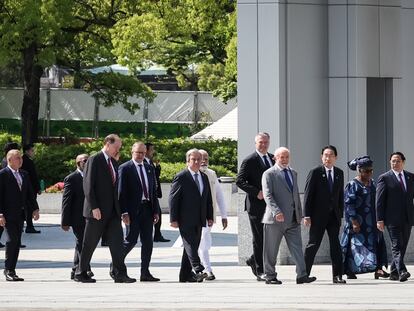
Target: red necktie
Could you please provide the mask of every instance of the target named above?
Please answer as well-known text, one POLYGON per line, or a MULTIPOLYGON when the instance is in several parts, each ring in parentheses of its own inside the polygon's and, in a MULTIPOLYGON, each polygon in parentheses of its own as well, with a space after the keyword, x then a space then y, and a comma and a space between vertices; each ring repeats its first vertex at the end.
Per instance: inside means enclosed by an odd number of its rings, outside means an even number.
POLYGON ((116 180, 116 179, 113 168, 112 169, 111 159, 109 156, 108 161, 108 166, 111 176, 113 185, 115 184, 116 180))

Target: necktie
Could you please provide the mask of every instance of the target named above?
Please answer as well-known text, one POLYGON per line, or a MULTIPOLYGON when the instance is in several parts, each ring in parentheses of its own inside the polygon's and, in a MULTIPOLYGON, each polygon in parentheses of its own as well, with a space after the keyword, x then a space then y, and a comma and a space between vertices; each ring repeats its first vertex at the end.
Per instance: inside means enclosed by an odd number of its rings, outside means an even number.
POLYGON ((403 191, 405 192, 406 190, 402 177, 402 173, 400 173, 398 174, 399 178, 399 181, 403 191))
POLYGON ((283 168, 285 179, 288 185, 291 192, 293 192, 293 185, 289 175, 288 169, 285 168, 284 170, 283 168))
POLYGON ((143 171, 143 166, 142 164, 138 164, 139 168, 141 183, 145 199, 148 200, 148 192, 144 176, 143 171))
POLYGON ((108 160, 107 165, 108 163, 108 167, 111 175, 113 185, 115 184, 116 180, 116 178, 113 170, 112 168, 111 159, 109 156, 108 160))
POLYGON ((270 168, 271 166, 267 158, 267 156, 263 156, 263 158, 266 168, 270 168))
POLYGON ((201 195, 201 189, 200 184, 198 179, 198 175, 200 174, 195 173, 194 176, 194 180, 198 189, 201 195))
POLYGON ((20 190, 22 189, 22 180, 20 174, 16 171, 13 173, 14 175, 20 190))
POLYGON ((333 181, 332 177, 331 170, 328 170, 328 183, 330 192, 332 192, 333 188, 333 181))

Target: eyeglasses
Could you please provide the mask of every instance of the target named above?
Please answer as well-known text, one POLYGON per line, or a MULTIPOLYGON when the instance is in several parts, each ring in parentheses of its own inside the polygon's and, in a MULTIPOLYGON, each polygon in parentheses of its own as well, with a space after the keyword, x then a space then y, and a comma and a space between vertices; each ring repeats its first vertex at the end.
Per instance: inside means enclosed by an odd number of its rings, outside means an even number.
POLYGON ((82 163, 86 163, 88 159, 83 159, 85 160, 82 160, 76 163, 78 164, 82 162, 82 163))

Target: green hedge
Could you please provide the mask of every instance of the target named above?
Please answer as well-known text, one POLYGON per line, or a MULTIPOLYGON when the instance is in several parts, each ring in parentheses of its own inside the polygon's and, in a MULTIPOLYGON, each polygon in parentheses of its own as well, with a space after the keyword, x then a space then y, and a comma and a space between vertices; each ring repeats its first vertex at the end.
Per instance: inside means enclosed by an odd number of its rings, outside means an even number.
MULTIPOLYGON (((210 155, 210 167, 216 171, 218 176, 235 176, 237 169, 237 142, 230 140, 210 140, 203 142, 193 141, 189 139, 180 138, 170 139, 158 139, 151 137, 150 141, 156 146, 157 154, 155 155, 156 159, 160 160, 162 168, 161 182, 170 182, 173 178, 175 174, 185 167, 185 155, 186 151, 192 148, 206 149, 210 155)), ((75 157, 79 154, 83 153, 92 154, 99 151, 102 147, 104 141, 101 139, 88 143, 82 143, 70 145, 56 144, 47 145, 43 144, 36 144, 36 154, 35 161, 39 174, 39 178, 45 181, 46 186, 49 186, 64 179, 64 177, 75 169, 75 157)), ((134 142, 141 139, 131 135, 123 138, 123 145, 121 151, 120 163, 127 161, 131 158, 131 148, 134 142)), ((10 135, 6 133, 0 133, 0 147, 10 140, 20 142, 21 138, 15 135, 10 135)))

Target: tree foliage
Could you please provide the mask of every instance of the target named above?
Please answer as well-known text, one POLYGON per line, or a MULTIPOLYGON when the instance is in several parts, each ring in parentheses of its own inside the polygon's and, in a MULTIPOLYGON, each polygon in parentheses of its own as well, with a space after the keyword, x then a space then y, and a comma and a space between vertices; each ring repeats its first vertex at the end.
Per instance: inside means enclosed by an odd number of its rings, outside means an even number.
POLYGON ((132 68, 144 68, 153 63, 161 64, 170 70, 177 78, 181 85, 188 84, 194 89, 197 85, 201 90, 213 90, 215 96, 219 96, 226 101, 236 95, 236 44, 236 13, 235 9, 236 1, 222 0, 144 0, 139 3, 138 12, 116 24, 111 30, 113 37, 114 52, 118 57, 118 62, 132 68))
POLYGON ((39 109, 39 98, 40 78, 45 67, 55 64, 72 69, 75 73, 75 82, 76 86, 87 85, 86 90, 92 93, 103 105, 108 106, 119 102, 130 111, 136 110, 137 105, 128 101, 129 96, 143 97, 150 102, 153 97, 152 91, 133 76, 121 76, 112 72, 94 75, 84 69, 115 63, 116 58, 113 53, 111 30, 116 24, 133 16, 137 12, 139 0, 0 0, 0 68, 12 63, 20 64, 23 68, 24 94, 22 112, 22 143, 30 143, 37 140, 37 121, 39 109))

